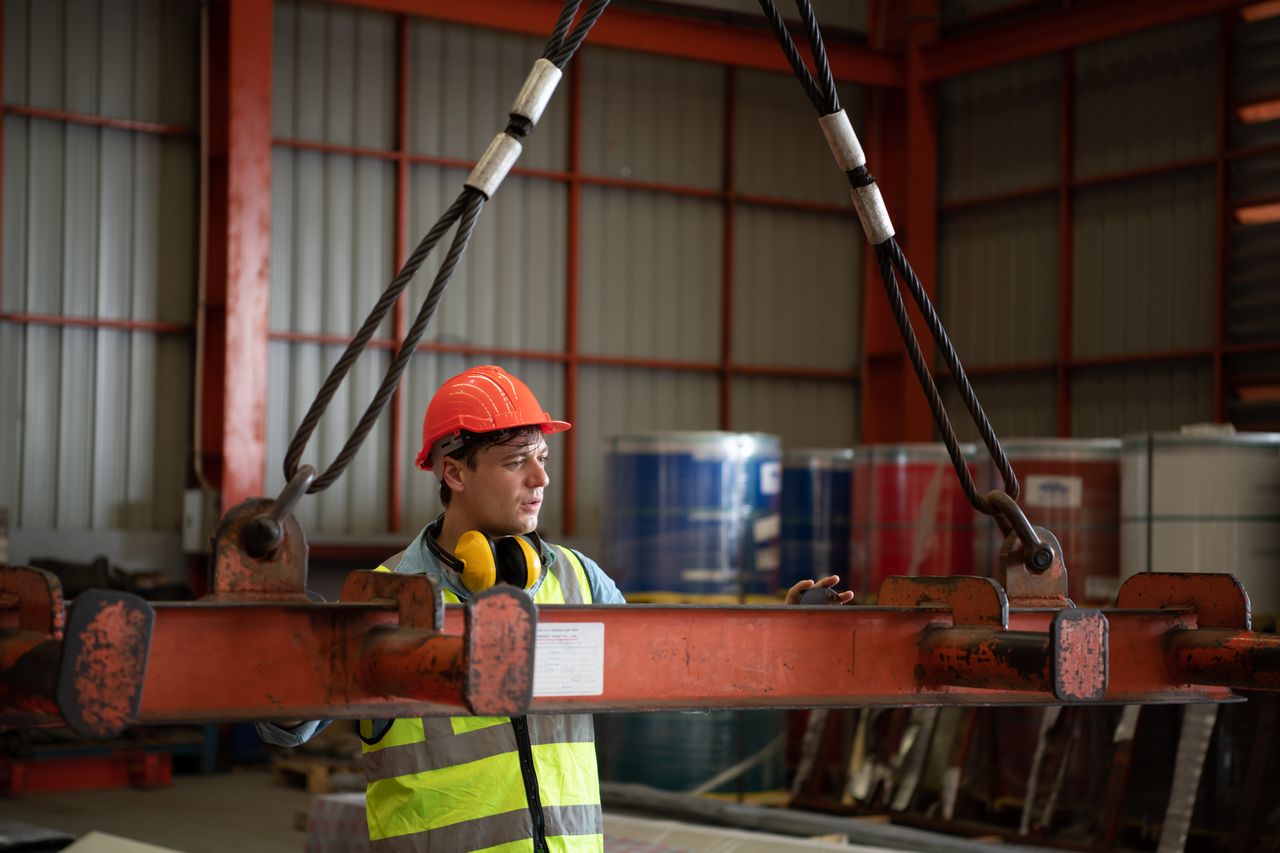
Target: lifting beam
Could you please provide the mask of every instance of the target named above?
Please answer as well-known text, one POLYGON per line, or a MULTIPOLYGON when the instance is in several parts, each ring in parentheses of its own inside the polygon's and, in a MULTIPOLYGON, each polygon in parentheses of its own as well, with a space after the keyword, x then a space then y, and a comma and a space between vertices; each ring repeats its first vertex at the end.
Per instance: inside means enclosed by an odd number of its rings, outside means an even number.
MULTIPOLYGON (((269 499, 252 499, 231 510, 215 534, 212 593, 197 602, 161 603, 113 592, 86 592, 67 609, 54 575, 26 567, 0 567, 0 725, 66 724, 85 735, 108 736, 133 723, 401 717, 431 715, 917 705, 1019 705, 1096 703, 1217 702, 1235 699, 1234 689, 1280 689, 1280 637, 1250 631, 1248 595, 1231 575, 1139 574, 1122 585, 1115 609, 1076 609, 1065 596, 1066 572, 1058 543, 1042 528, 1036 532, 1053 546, 1054 561, 1047 571, 1031 572, 1021 560, 1021 541, 1011 532, 1001 553, 1009 591, 987 577, 895 577, 885 582, 876 606, 560 606, 535 609, 524 591, 499 586, 461 605, 444 606, 441 593, 426 576, 353 571, 338 603, 314 602, 306 594, 306 541, 293 515, 285 515, 274 548, 257 558, 247 528, 271 508, 269 499), (541 631, 599 638, 569 650, 587 676, 577 688, 553 677, 540 690, 534 661, 541 631)), ((562 661, 543 640, 548 667, 562 661)))

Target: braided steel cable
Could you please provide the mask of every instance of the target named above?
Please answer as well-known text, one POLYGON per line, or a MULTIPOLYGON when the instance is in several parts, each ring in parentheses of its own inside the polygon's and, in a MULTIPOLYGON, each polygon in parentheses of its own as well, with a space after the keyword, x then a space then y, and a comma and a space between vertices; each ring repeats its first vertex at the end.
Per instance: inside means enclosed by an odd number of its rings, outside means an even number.
MULTIPOLYGON (((563 39, 563 43, 554 54, 549 56, 544 53, 544 57, 550 60, 558 67, 562 69, 578 49, 595 23, 606 8, 610 0, 593 0, 577 24, 569 35, 563 39)), ((552 46, 548 43, 548 50, 552 46)), ((574 2, 575 8, 578 4, 574 2)))
POLYGON ((821 115, 828 114, 826 100, 809 70, 790 34, 786 24, 771 0, 760 0, 761 8, 772 27, 781 48, 808 98, 821 115))
MULTIPOLYGON (((290 442, 283 465, 286 482, 293 482, 299 471, 303 453, 328 406, 353 364, 367 347, 377 329, 428 256, 453 226, 457 227, 447 253, 429 291, 369 405, 332 462, 307 488, 307 494, 321 492, 339 478, 360 448, 390 400, 421 339, 456 268, 465 253, 481 210, 519 153, 519 141, 531 132, 537 117, 534 110, 522 115, 513 110, 503 134, 509 137, 506 153, 515 148, 508 161, 492 167, 493 144, 481 160, 499 174, 495 179, 491 173, 472 174, 455 201, 427 233, 391 281, 326 378, 290 442), (472 183, 473 178, 483 182, 480 187, 472 183)), ((569 62, 611 0, 592 0, 576 25, 570 28, 583 0, 567 0, 543 52, 543 59, 555 65, 557 74, 569 62)))
MULTIPOLYGON (((950 338, 925 289, 896 240, 892 238, 877 248, 877 256, 887 255, 904 280, 925 321, 954 380, 958 391, 999 471, 1005 484, 1005 492, 1016 500, 1020 494, 1020 483, 970 382, 950 338)), ((995 514, 995 508, 988 508, 987 514, 995 514)))
POLYGON ((796 0, 797 8, 805 27, 806 34, 814 59, 814 64, 818 74, 818 82, 825 97, 825 114, 835 113, 841 109, 833 77, 817 20, 809 0, 796 0))
POLYGON ((553 61, 555 52, 559 49, 581 4, 581 0, 574 0, 565 4, 549 38, 543 53, 543 58, 553 61))
MULTIPOLYGON (((967 498, 976 509, 988 515, 997 515, 1001 512, 980 493, 964 459, 955 431, 909 318, 898 278, 900 273, 919 309, 973 421, 1004 482, 1004 491, 1015 501, 1020 493, 1020 485, 1006 454, 969 380, 958 355, 927 293, 889 227, 881 239, 871 241, 893 313, 910 360, 967 498)), ((810 73, 773 0, 758 0, 773 29, 778 42, 820 117, 824 119, 840 112, 838 96, 819 26, 810 0, 795 0, 803 24, 817 75, 810 73)), ((845 171, 856 198, 858 189, 870 187, 875 181, 863 162, 845 171)))
POLYGON ((946 447, 962 488, 971 505, 990 516, 997 512, 979 491, 965 462, 958 438, 946 413, 945 406, 910 321, 894 271, 893 254, 877 245, 875 254, 890 306, 918 381, 924 393, 943 442, 946 447))

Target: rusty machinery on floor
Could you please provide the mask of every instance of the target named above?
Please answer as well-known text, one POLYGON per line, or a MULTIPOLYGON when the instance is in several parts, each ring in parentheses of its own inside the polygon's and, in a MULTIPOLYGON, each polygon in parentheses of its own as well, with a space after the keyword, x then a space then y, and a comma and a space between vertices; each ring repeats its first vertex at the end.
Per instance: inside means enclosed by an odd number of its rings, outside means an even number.
POLYGON ((524 591, 499 586, 458 606, 444 606, 441 591, 426 576, 357 571, 348 576, 338 604, 314 601, 306 594, 306 537, 289 509, 303 491, 294 484, 280 498, 247 500, 227 514, 214 535, 211 593, 196 602, 148 602, 127 593, 92 591, 65 606, 57 577, 39 569, 0 567, 0 725, 66 724, 86 736, 109 736, 134 723, 424 716, 733 708, 740 709, 859 706, 1208 702, 1233 700, 1233 688, 1280 689, 1280 636, 1251 632, 1247 591, 1229 574, 1138 574, 1123 584, 1114 609, 1079 609, 1066 598, 1066 572, 1060 548, 1050 532, 1029 526, 1013 504, 1001 558, 1009 589, 980 577, 893 577, 884 582, 877 605, 833 607, 639 605, 534 607, 524 591), (539 626, 598 626, 594 677, 581 686, 535 691, 534 663, 539 626), (1023 554, 1051 553, 1040 571, 1023 554))

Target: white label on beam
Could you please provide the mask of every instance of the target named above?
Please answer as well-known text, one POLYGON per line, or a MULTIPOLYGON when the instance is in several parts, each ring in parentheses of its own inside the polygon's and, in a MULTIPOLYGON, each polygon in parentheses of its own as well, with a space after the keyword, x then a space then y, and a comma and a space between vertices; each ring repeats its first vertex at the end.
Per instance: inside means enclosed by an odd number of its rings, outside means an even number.
POLYGON ((533 697, 596 696, 603 695, 604 623, 553 623, 539 622, 537 626, 533 688, 533 697))

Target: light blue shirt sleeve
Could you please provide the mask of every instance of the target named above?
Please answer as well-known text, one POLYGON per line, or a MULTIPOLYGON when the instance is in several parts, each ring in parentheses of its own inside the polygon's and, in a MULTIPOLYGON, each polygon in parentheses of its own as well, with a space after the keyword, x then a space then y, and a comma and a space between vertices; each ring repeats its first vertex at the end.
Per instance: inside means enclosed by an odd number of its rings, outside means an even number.
POLYGON ((593 602, 597 604, 626 604, 625 598, 614 582, 601 568, 595 561, 579 552, 575 551, 581 560, 588 579, 593 602))
POLYGON ((307 721, 293 729, 289 729, 270 722, 256 722, 254 725, 260 739, 267 743, 290 748, 298 746, 312 738, 320 731, 330 725, 331 721, 307 721))

